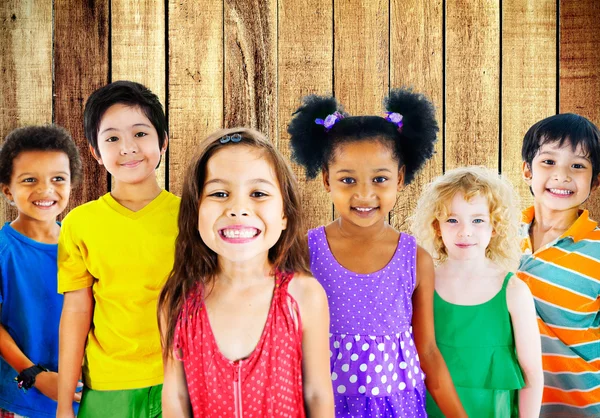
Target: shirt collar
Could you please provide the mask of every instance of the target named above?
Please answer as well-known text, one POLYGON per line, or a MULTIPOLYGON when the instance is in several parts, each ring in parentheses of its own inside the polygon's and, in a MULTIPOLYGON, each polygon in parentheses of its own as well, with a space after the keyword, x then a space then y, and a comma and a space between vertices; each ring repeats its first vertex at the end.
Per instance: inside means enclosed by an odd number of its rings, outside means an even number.
MULTIPOLYGON (((561 239, 571 237, 575 243, 582 239, 597 227, 597 222, 590 219, 588 210, 580 210, 578 219, 570 226, 566 232, 558 238, 561 239)), ((522 211, 522 217, 521 219, 524 224, 530 225, 533 221, 535 214, 535 208, 532 206, 522 211)))

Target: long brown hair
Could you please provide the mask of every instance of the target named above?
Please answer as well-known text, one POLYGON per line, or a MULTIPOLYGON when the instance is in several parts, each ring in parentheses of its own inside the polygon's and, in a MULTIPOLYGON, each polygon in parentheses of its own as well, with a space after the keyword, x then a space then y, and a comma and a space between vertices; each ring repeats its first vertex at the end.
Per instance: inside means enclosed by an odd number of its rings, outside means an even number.
POLYGON ((215 132, 201 142, 186 171, 183 187, 178 222, 179 232, 176 241, 174 266, 160 295, 158 303, 159 326, 162 338, 163 356, 166 358, 172 355, 175 330, 182 307, 191 290, 199 283, 204 289, 211 287, 218 273, 217 255, 202 240, 198 231, 199 206, 206 177, 206 167, 209 160, 216 152, 224 147, 243 145, 254 147, 264 152, 265 157, 270 160, 277 177, 283 200, 284 215, 287 219, 287 227, 275 245, 269 250, 268 258, 274 269, 284 272, 295 273, 309 273, 307 247, 302 218, 300 212, 301 207, 297 181, 289 166, 282 156, 262 134, 254 130, 245 128, 233 128, 215 132), (219 141, 223 136, 237 134, 242 137, 239 143, 228 142, 224 144, 219 141))

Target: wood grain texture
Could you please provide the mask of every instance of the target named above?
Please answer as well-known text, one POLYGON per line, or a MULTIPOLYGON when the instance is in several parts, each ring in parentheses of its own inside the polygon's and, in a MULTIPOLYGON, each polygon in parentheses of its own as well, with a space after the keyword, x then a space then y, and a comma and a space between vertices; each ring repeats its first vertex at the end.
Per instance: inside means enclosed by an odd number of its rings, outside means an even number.
POLYGON ((224 0, 224 124, 226 128, 238 126, 252 127, 264 133, 275 145, 277 138, 277 0, 224 0))
MULTIPOLYGON (((309 94, 331 94, 333 86, 332 76, 333 72, 333 25, 331 4, 325 4, 317 0, 279 0, 278 67, 278 148, 289 159, 291 155, 287 128, 293 113, 300 105, 302 97, 309 94)), ((307 180, 303 168, 296 164, 291 164, 299 181, 302 200, 302 211, 306 227, 310 228, 329 223, 333 218, 333 209, 331 201, 322 184, 320 177, 314 180, 307 180)))
POLYGON ((416 91, 425 94, 435 105, 437 118, 440 129, 434 155, 409 186, 400 192, 397 205, 391 216, 391 224, 405 233, 410 228, 407 219, 413 212, 423 187, 436 177, 442 174, 443 166, 443 14, 443 0, 433 0, 424 2, 420 0, 391 0, 390 87, 411 87, 416 91))
POLYGON ((389 90, 389 12, 388 1, 380 0, 363 1, 359 0, 334 0, 334 94, 351 115, 380 115, 384 112, 382 102, 389 90))
POLYGON ((520 0, 504 0, 502 8, 502 106, 501 171, 512 183, 520 194, 522 208, 533 205, 533 199, 528 187, 523 180, 521 150, 524 135, 535 122, 556 113, 556 71, 557 67, 556 44, 556 0, 546 0, 526 1, 520 0))
MULTIPOLYGON (((18 0, 3 0, 0 5, 0 141, 3 141, 6 135, 15 128, 33 124, 46 124, 52 122, 52 1, 26 2, 18 0)), ((15 218, 17 213, 4 198, 0 198, 0 225, 15 218)))
MULTIPOLYGON (((0 136, 23 124, 51 122, 54 103, 54 121, 70 129, 83 154, 85 182, 73 191, 70 207, 96 198, 107 190, 106 172, 90 158, 82 128, 82 108, 89 94, 112 79, 131 78, 148 85, 169 107, 170 138, 168 188, 180 194, 184 171, 196 142, 222 126, 247 125, 265 132, 288 157, 287 125, 303 94, 333 92, 351 114, 382 114, 381 101, 391 87, 410 85, 430 96, 445 119, 444 143, 438 142, 438 152, 415 182, 401 194, 393 224, 406 231, 405 216, 411 212, 422 185, 439 173, 441 160, 446 169, 473 163, 497 168, 500 151, 501 168, 518 187, 526 205, 530 198, 520 179, 520 145, 525 131, 533 122, 556 111, 555 83, 559 83, 559 111, 580 113, 600 125, 600 5, 597 1, 511 0, 403 0, 335 0, 325 3, 314 0, 209 0, 193 2, 153 0, 26 1, 6 0, 0 2, 0 136), (440 39, 445 39, 445 61, 440 65, 440 39), (556 24, 560 32, 560 56, 556 56, 556 24), (445 7, 445 34, 440 27, 443 3, 445 7), (439 85, 445 81, 442 99, 439 85), (556 22, 556 2, 560 8, 556 22), (555 78, 558 64, 560 81, 555 78), (54 24, 54 58, 52 46, 54 24)), ((319 181, 307 182, 297 166, 309 227, 331 220, 331 205, 319 181)), ((596 193, 586 204, 595 218, 600 218, 600 193, 596 193)), ((0 200, 0 221, 15 217, 0 200)))
POLYGON ((445 169, 468 165, 483 165, 494 169, 498 168, 499 144, 499 77, 500 49, 499 0, 446 0, 446 94, 445 169))
POLYGON ((169 119, 170 133, 169 158, 169 188, 173 193, 180 195, 186 168, 198 142, 212 132, 222 127, 223 123, 223 0, 206 0, 202 2, 185 2, 169 0, 169 119))
MULTIPOLYGON (((600 127, 600 3, 596 0, 584 0, 573 2, 560 0, 560 87, 560 101, 559 105, 560 113, 573 112, 584 116, 600 127)), ((600 194, 597 190, 584 205, 589 210, 592 217, 596 220, 600 219, 600 194)))
MULTIPOLYGON (((123 80, 129 80, 138 82, 146 86, 158 96, 164 107, 166 103, 165 89, 166 83, 165 21, 165 0, 111 0, 111 29, 112 81, 123 80)), ((165 188, 165 163, 161 163, 156 172, 159 185, 165 188)))
POLYGON ((54 90, 54 101, 55 123, 64 126, 71 134, 79 148, 83 165, 83 180, 80 185, 72 190, 68 210, 88 201, 96 199, 108 191, 107 171, 98 164, 89 151, 83 128, 83 112, 85 103, 92 92, 109 82, 108 66, 109 24, 108 20, 109 0, 98 0, 87 2, 73 2, 66 0, 55 0, 54 13, 54 75, 55 79, 54 90))

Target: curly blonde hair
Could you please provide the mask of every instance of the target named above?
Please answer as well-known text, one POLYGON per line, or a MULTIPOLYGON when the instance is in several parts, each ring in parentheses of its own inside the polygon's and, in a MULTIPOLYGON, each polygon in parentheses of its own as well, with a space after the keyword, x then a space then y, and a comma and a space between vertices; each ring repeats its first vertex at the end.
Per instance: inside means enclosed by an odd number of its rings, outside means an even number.
POLYGON ((410 219, 412 232, 423 247, 431 254, 438 264, 444 262, 448 255, 440 234, 439 224, 449 218, 449 205, 454 196, 458 193, 462 193, 466 201, 470 201, 474 196, 482 196, 488 200, 490 212, 490 220, 494 233, 486 250, 486 257, 508 270, 514 271, 517 267, 520 253, 518 237, 519 217, 519 199, 511 183, 496 172, 487 168, 478 166, 470 166, 447 171, 444 175, 438 177, 425 188, 418 201, 414 214, 410 219))

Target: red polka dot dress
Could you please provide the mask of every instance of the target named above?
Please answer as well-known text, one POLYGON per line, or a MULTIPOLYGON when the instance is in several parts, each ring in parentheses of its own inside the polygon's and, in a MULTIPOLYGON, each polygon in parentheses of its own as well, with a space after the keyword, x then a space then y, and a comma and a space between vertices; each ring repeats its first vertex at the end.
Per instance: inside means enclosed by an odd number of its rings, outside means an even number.
POLYGON ((263 331, 256 348, 247 359, 233 361, 228 359, 219 351, 202 299, 200 286, 190 293, 179 317, 174 339, 175 350, 181 353, 194 417, 217 418, 305 417, 302 384, 302 329, 297 303, 288 292, 288 285, 294 275, 278 273, 271 305, 263 331))

